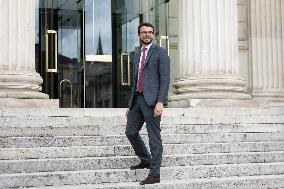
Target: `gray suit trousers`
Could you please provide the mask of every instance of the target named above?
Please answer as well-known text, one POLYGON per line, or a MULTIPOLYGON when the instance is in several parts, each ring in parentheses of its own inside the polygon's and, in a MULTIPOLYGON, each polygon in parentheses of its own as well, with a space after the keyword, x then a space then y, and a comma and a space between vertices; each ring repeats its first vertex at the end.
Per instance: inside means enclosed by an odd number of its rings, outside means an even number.
POLYGON ((127 125, 125 133, 129 140, 134 150, 136 155, 143 161, 150 161, 150 169, 149 176, 160 176, 160 169, 162 157, 163 149, 161 137, 161 130, 160 125, 161 117, 154 117, 154 107, 147 105, 143 96, 136 94, 134 100, 134 102, 128 113, 127 120, 127 125), (148 134, 151 156, 149 153, 139 133, 145 121, 147 129, 148 134))

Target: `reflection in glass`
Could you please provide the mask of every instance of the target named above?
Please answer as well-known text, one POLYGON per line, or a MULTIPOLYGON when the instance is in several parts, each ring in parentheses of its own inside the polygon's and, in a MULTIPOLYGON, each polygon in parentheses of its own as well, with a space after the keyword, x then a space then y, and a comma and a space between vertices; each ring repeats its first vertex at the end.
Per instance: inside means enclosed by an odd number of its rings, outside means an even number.
POLYGON ((146 0, 141 3, 143 4, 142 7, 143 21, 152 23, 155 28, 155 39, 158 44, 159 40, 159 36, 167 36, 168 34, 168 1, 160 0, 146 0))
POLYGON ((138 17, 126 23, 121 26, 122 28, 122 52, 132 52, 135 48, 135 47, 139 46, 139 40, 137 32, 137 27, 139 24, 139 17, 138 17))
POLYGON ((81 50, 81 17, 82 15, 80 11, 72 10, 68 10, 64 9, 59 11, 58 16, 58 52, 59 68, 60 98, 60 106, 65 108, 69 107, 76 108, 83 106, 82 99, 83 89, 82 91, 83 82, 82 78, 83 74, 83 66, 81 50))
POLYGON ((86 108, 108 108, 113 107, 112 102, 112 66, 111 62, 99 62, 93 61, 95 62, 87 62, 85 66, 86 72, 86 108))
MULTIPOLYGON (((112 56, 112 34, 111 11, 111 0, 85 0, 85 52, 86 56, 93 57, 89 55, 99 56, 106 55, 112 56)), ((102 108, 113 107, 112 84, 112 61, 109 62, 101 61, 90 60, 85 63, 85 91, 86 95, 85 104, 86 108, 102 108)), ((111 60, 113 58, 108 58, 111 60)))
POLYGON ((114 105, 119 108, 123 107, 127 107, 131 92, 131 87, 130 85, 133 80, 133 59, 135 48, 140 46, 139 41, 137 30, 140 20, 139 14, 140 6, 140 0, 112 0, 113 5, 112 7, 113 35, 115 35, 114 40, 113 50, 114 54, 114 75, 116 76, 116 80, 113 81, 114 85, 115 92, 114 105))
MULTIPOLYGON (((137 28, 141 19, 140 14, 139 16, 141 1, 137 0, 35 0, 38 13, 36 12, 37 17, 39 17, 39 25, 35 33, 39 32, 39 54, 38 69, 44 80, 43 87, 43 91, 49 95, 52 99, 60 99, 60 107, 70 107, 74 108, 79 107, 127 107, 130 92, 129 79, 133 79, 132 71, 133 63, 133 57, 135 49, 139 45, 139 41, 137 33, 137 28), (45 28, 58 32, 58 55, 53 51, 48 52, 52 57, 58 57, 58 73, 47 73, 45 69, 46 62, 44 58, 46 54, 45 28), (121 59, 123 53, 128 54, 121 59), (86 55, 91 58, 86 61, 86 55)), ((51 37, 48 45, 52 46, 55 40, 51 37)), ((37 43, 37 36, 35 37, 37 43)))
POLYGON ((85 0, 85 51, 87 55, 92 54, 96 54, 98 41, 100 35, 104 54, 112 55, 112 41, 111 18, 111 0, 85 0))

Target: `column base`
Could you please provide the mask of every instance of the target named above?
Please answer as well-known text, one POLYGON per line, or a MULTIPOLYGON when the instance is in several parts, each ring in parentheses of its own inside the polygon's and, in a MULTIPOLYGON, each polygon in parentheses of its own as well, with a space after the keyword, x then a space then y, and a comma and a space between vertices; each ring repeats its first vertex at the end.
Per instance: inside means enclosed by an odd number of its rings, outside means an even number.
POLYGON ((173 92, 178 95, 195 94, 201 95, 199 94, 216 93, 217 95, 221 94, 225 94, 225 95, 230 93, 235 94, 241 94, 245 93, 246 89, 246 84, 244 80, 240 77, 235 75, 209 75, 203 74, 205 75, 193 75, 185 76, 182 78, 175 81, 174 81, 172 85, 174 89, 173 92))
POLYGON ((7 98, 0 98, 0 108, 41 108, 45 107, 50 108, 59 108, 59 100, 57 99, 25 99, 7 98))
POLYGON ((259 90, 259 91, 255 89, 253 93, 252 92, 253 100, 255 101, 263 105, 261 106, 268 107, 284 107, 284 91, 269 91, 269 89, 265 90, 267 91, 259 90))
POLYGON ((263 102, 280 102, 284 103, 284 91, 268 91, 270 90, 264 91, 259 91, 255 90, 252 94, 254 100, 255 100, 263 102))
POLYGON ((32 99, 48 99, 49 97, 48 95, 41 92, 42 88, 40 85, 43 83, 42 79, 40 75, 34 71, 27 71, 7 70, 3 70, 1 71, 0 72, 0 98, 5 98, 32 99))
POLYGON ((171 96, 169 99, 169 107, 190 107, 198 105, 199 106, 236 106, 234 105, 243 106, 252 106, 252 96, 246 93, 246 84, 244 80, 240 77, 236 75, 210 75, 203 74, 205 75, 194 75, 184 76, 184 78, 177 80, 173 83, 174 91, 175 95, 171 96))

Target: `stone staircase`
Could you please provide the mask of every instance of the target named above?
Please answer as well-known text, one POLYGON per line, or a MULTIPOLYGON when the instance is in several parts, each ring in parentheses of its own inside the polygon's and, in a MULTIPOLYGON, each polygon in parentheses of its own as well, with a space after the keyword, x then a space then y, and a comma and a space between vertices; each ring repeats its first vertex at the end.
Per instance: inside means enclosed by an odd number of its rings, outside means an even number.
MULTIPOLYGON (((148 169, 133 171, 129 169, 130 166, 139 162, 124 134, 125 126, 124 109, 0 109, 0 188, 61 189, 95 189, 99 188, 106 189, 134 189, 138 188, 173 189, 212 189, 276 189, 284 188, 284 108, 229 108, 199 108, 177 109, 165 109, 164 115, 162 119, 162 134, 164 150, 161 172, 161 184, 139 186, 138 182, 147 176, 148 169)), ((145 127, 141 132, 146 142, 147 136, 145 127)))

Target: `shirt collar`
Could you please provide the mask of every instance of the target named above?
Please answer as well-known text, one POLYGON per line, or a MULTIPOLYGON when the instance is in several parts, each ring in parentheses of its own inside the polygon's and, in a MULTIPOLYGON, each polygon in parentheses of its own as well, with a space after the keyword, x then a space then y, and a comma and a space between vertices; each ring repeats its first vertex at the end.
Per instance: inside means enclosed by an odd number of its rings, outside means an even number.
POLYGON ((141 47, 140 52, 142 52, 143 48, 147 48, 145 49, 149 50, 153 42, 151 42, 151 43, 144 47, 143 46, 141 47))

